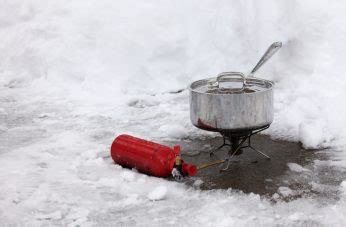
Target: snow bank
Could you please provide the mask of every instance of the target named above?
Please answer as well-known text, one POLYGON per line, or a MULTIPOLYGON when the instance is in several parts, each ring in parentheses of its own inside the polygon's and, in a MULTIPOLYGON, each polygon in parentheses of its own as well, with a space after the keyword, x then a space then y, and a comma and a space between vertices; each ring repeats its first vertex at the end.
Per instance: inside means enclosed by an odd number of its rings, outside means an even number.
POLYGON ((190 82, 228 70, 248 72, 271 42, 278 40, 283 41, 283 48, 256 76, 275 81, 275 121, 267 132, 274 137, 301 141, 308 148, 329 147, 338 148, 339 165, 345 166, 346 126, 345 78, 344 80, 346 50, 344 39, 346 32, 345 1, 303 1, 269 0, 264 3, 252 0, 242 1, 126 1, 96 0, 70 1, 14 0, 0 2, 0 141, 0 217, 2 223, 34 225, 55 224, 69 225, 112 224, 175 224, 185 217, 186 224, 221 225, 287 224, 330 225, 345 223, 345 194, 336 203, 323 206, 319 202, 304 198, 285 203, 280 201, 275 205, 257 195, 247 195, 230 191, 200 192, 175 183, 147 177, 112 164, 109 158, 109 147, 115 135, 125 132, 150 139, 165 139, 202 136, 209 133, 194 128, 189 121, 188 91, 184 90, 190 82), (170 189, 167 193, 152 193, 159 198, 166 196, 164 200, 154 203, 148 200, 148 194, 161 184, 170 189))
POLYGON ((179 126, 167 130, 167 137, 183 135, 180 131, 189 123, 185 113, 188 107, 180 108, 187 100, 186 96, 173 105, 162 106, 161 97, 152 97, 185 88, 191 81, 213 75, 228 70, 248 72, 269 44, 277 39, 283 41, 283 48, 257 76, 275 81, 275 121, 268 132, 275 137, 302 141, 307 148, 314 148, 345 144, 346 105, 344 101, 345 80, 341 80, 344 70, 345 47, 342 40, 346 33, 344 12, 345 6, 344 2, 311 1, 299 2, 270 0, 263 4, 255 1, 237 2, 220 2, 207 1, 203 3, 197 1, 181 2, 148 2, 139 4, 131 1, 85 1, 81 2, 23 1, 17 0, 10 3, 4 2, 1 7, 0 32, 2 37, 0 58, 1 70, 0 85, 8 87, 23 87, 36 85, 39 90, 64 89, 66 97, 81 100, 86 107, 78 106, 82 113, 97 111, 114 117, 117 108, 127 103, 134 108, 154 107, 159 105, 166 110, 178 115, 179 126))

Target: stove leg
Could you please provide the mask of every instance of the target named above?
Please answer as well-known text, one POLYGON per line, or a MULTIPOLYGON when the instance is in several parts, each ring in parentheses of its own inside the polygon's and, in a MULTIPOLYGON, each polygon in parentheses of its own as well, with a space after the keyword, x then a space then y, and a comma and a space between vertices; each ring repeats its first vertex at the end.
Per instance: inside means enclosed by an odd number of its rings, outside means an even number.
POLYGON ((230 154, 229 155, 227 159, 226 157, 227 163, 226 167, 220 170, 220 172, 228 171, 229 169, 230 164, 231 160, 233 157, 239 150, 242 146, 244 142, 245 142, 247 138, 243 138, 242 140, 235 149, 232 149, 231 147, 231 152, 232 150, 234 151, 230 154))
POLYGON ((247 146, 250 148, 260 154, 264 156, 269 160, 271 159, 270 156, 269 156, 262 152, 258 150, 251 146, 247 146))
POLYGON ((215 150, 211 151, 209 155, 212 156, 216 153, 214 152, 216 152, 225 146, 231 146, 231 145, 226 143, 226 140, 223 136, 223 144, 217 148, 215 150))

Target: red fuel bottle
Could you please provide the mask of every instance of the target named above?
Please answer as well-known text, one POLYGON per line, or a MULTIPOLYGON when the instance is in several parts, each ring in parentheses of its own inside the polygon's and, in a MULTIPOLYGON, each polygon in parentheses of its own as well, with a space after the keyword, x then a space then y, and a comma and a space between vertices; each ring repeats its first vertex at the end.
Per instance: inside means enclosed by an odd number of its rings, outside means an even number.
POLYGON ((158 177, 170 177, 174 168, 178 169, 182 175, 186 175, 191 176, 195 175, 197 170, 196 166, 187 164, 181 159, 180 154, 180 146, 175 146, 172 148, 156 143, 148 141, 128 135, 119 135, 114 141, 111 147, 111 157, 116 163, 125 167, 131 168, 135 168, 139 171, 144 173, 158 177))

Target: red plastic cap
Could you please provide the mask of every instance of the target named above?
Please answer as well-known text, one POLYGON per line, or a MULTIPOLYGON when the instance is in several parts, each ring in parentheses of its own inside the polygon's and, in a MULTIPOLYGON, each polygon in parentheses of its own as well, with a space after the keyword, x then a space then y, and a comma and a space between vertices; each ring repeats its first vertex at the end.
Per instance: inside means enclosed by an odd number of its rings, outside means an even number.
POLYGON ((181 151, 180 145, 176 145, 173 147, 173 151, 174 151, 176 155, 180 155, 180 151, 181 151))
POLYGON ((194 176, 197 172, 197 167, 194 165, 190 165, 186 163, 183 163, 182 170, 183 172, 188 174, 190 176, 194 176))

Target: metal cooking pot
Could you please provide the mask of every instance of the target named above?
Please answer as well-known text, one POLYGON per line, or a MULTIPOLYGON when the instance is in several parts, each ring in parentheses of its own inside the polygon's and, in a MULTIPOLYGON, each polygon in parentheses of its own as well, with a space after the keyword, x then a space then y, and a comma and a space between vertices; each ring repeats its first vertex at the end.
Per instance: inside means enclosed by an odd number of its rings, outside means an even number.
POLYGON ((236 72, 225 72, 220 74, 215 78, 211 78, 195 81, 189 86, 190 94, 190 116, 192 124, 201 129, 205 130, 221 132, 239 131, 252 130, 266 126, 271 124, 273 120, 273 82, 253 77, 253 73, 265 63, 281 46, 281 42, 276 42, 271 45, 258 63, 251 72, 250 77, 245 77, 244 73, 236 72))

